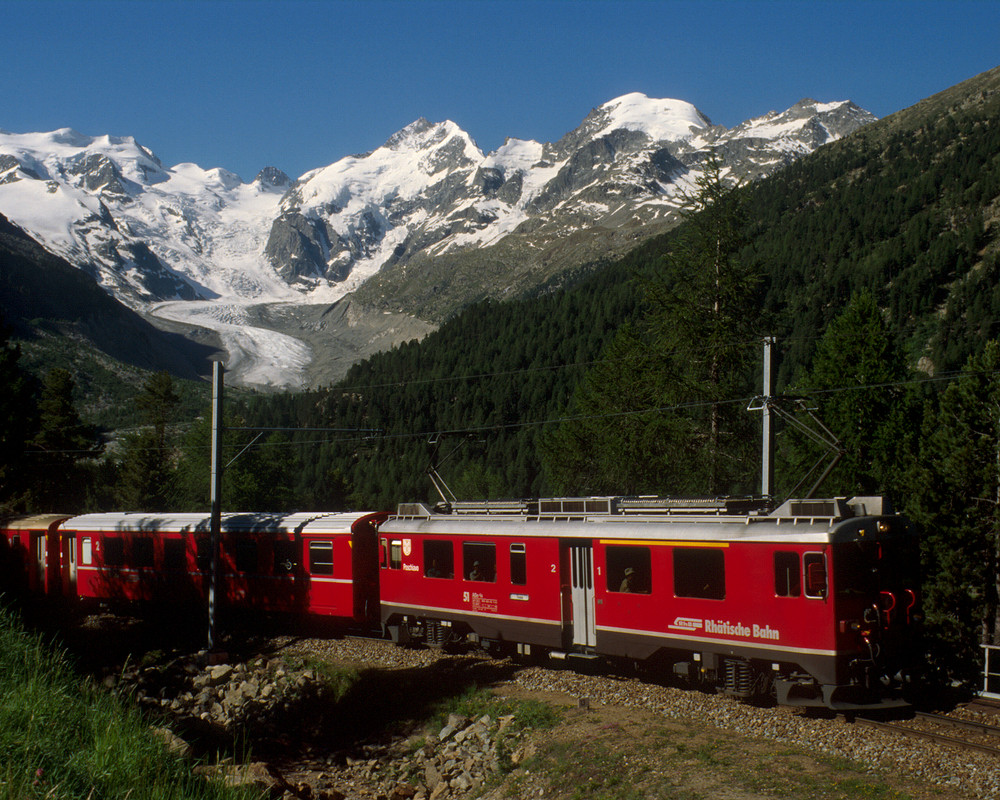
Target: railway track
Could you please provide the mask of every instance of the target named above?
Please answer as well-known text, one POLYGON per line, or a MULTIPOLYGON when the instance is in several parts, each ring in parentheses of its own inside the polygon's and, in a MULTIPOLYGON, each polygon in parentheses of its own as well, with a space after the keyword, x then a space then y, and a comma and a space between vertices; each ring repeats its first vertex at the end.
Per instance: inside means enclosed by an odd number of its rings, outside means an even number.
POLYGON ((856 717, 855 723, 864 726, 908 737, 925 739, 947 746, 977 750, 1000 758, 1000 727, 961 718, 923 712, 916 712, 913 718, 900 722, 884 722, 864 717, 856 717))

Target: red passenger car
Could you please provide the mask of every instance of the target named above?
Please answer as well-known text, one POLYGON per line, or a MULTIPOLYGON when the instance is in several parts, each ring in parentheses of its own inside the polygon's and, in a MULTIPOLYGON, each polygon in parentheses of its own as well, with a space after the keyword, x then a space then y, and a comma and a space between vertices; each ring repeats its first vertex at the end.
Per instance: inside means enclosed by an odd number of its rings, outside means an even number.
MULTIPOLYGON (((298 513, 294 514, 230 513, 222 516, 218 580, 219 597, 226 605, 270 611, 324 615, 346 622, 378 623, 378 582, 376 528, 385 515, 362 513, 298 513)), ((73 543, 73 578, 78 596, 106 600, 188 603, 205 602, 211 565, 210 515, 197 513, 175 514, 114 513, 85 515, 67 519, 62 526, 63 536, 73 543)))
POLYGON ((8 590, 18 594, 59 594, 62 590, 62 577, 60 570, 62 559, 61 550, 63 545, 60 535, 60 523, 66 519, 66 515, 48 514, 7 518, 0 523, 0 544, 4 551, 0 556, 4 572, 0 591, 8 590))
POLYGON ((557 656, 613 656, 663 666, 686 677, 740 696, 773 695, 782 703, 845 708, 892 704, 885 687, 899 683, 899 671, 911 662, 917 611, 917 542, 903 518, 883 513, 881 498, 790 501, 772 513, 746 502, 657 500, 649 498, 587 498, 508 503, 454 503, 441 514, 420 505, 405 505, 380 528, 382 619, 395 640, 444 644, 470 637, 502 652, 541 650, 557 656))

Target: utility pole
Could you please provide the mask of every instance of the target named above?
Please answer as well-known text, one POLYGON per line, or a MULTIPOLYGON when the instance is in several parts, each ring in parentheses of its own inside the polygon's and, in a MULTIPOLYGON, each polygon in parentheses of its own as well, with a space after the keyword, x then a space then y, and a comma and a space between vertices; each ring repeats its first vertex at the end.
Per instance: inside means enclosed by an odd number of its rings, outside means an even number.
POLYGON ((223 418, 222 413, 224 367, 221 362, 217 361, 213 363, 213 380, 210 495, 211 505, 210 539, 211 557, 208 596, 208 647, 209 655, 215 649, 216 597, 218 587, 219 555, 221 535, 221 507, 222 463, 221 458, 223 418))
POLYGON ((761 493, 764 498, 771 498, 774 466, 773 447, 773 437, 770 402, 772 389, 772 346, 775 341, 775 337, 769 336, 764 338, 763 393, 761 406, 763 411, 762 434, 762 452, 761 493))

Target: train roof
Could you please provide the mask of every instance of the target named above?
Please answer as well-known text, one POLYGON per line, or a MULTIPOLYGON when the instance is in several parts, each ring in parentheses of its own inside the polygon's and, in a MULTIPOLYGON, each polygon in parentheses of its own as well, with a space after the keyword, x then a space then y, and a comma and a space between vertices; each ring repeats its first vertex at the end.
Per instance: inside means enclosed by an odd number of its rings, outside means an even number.
MULTIPOLYGON (((229 512, 221 515, 221 529, 226 532, 261 533, 288 533, 329 534, 350 533, 354 524, 365 517, 373 516, 371 512, 297 512, 293 513, 229 512)), ((155 532, 209 532, 211 528, 211 515, 203 512, 162 514, 138 512, 88 514, 69 518, 63 525, 64 529, 80 532, 155 532)))
POLYGON ((62 521, 69 517, 69 514, 33 514, 31 515, 25 515, 11 516, 0 518, 0 529, 16 531, 37 530, 42 530, 46 529, 51 525, 62 521))
POLYGON ((648 541, 740 541, 824 542, 884 539, 904 534, 910 529, 905 519, 888 512, 888 504, 880 497, 790 500, 771 512, 759 499, 703 499, 602 497, 598 498, 556 498, 527 501, 492 501, 452 503, 432 510, 422 504, 402 504, 382 529, 392 533, 435 533, 439 534, 575 538, 648 541))

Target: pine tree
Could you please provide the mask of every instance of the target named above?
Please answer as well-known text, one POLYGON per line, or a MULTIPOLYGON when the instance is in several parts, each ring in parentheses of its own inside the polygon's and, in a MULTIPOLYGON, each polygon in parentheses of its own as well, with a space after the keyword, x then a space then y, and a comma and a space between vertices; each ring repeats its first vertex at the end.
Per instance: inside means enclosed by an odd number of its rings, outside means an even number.
POLYGON ((175 458, 167 434, 167 427, 173 421, 179 402, 170 374, 164 371, 152 375, 144 385, 143 391, 136 399, 136 403, 149 427, 127 437, 124 443, 119 491, 121 500, 126 509, 156 511, 164 511, 170 507, 175 458))
POLYGON ((31 452, 33 457, 31 470, 35 510, 81 511, 87 495, 84 472, 79 465, 81 459, 99 457, 101 448, 96 432, 82 422, 74 405, 73 394, 75 386, 71 374, 65 369, 57 368, 48 372, 43 381, 39 402, 39 430, 32 442, 31 452))
POLYGON ((921 525, 924 537, 923 558, 925 602, 928 630, 946 666, 971 681, 975 679, 982 656, 979 643, 1000 644, 998 612, 998 549, 1000 545, 1000 342, 992 340, 981 355, 969 359, 961 377, 945 390, 936 409, 927 412, 922 430, 920 456, 913 465, 913 488, 906 511, 921 525))
MULTIPOLYGON (((808 373, 788 392, 805 395, 817 407, 817 416, 842 444, 843 455, 838 465, 818 491, 828 495, 858 495, 895 493, 900 487, 899 459, 915 426, 911 421, 912 407, 901 384, 909 375, 903 356, 894 344, 892 334, 871 293, 863 290, 854 296, 841 315, 828 328, 819 342, 808 373)), ((805 442, 789 432, 782 437, 782 456, 786 463, 780 472, 788 477, 785 484, 797 481, 821 454, 810 442, 805 442)))
POLYGON ((668 251, 656 266, 655 273, 640 280, 646 302, 643 316, 619 332, 601 360, 576 390, 569 418, 542 443, 546 473, 560 490, 574 492, 656 492, 712 494, 752 490, 755 483, 756 420, 746 412, 746 399, 755 393, 752 385, 758 349, 766 324, 761 313, 762 287, 759 270, 748 250, 748 223, 743 192, 724 181, 722 164, 713 151, 708 158, 696 192, 686 199, 683 225, 675 231, 668 251))
POLYGON ((33 436, 37 421, 35 417, 34 382, 20 367, 20 347, 10 339, 11 331, 0 316, 0 386, 4 387, 0 395, 0 510, 20 510, 25 499, 23 495, 26 486, 25 465, 25 451, 27 443, 33 436))

